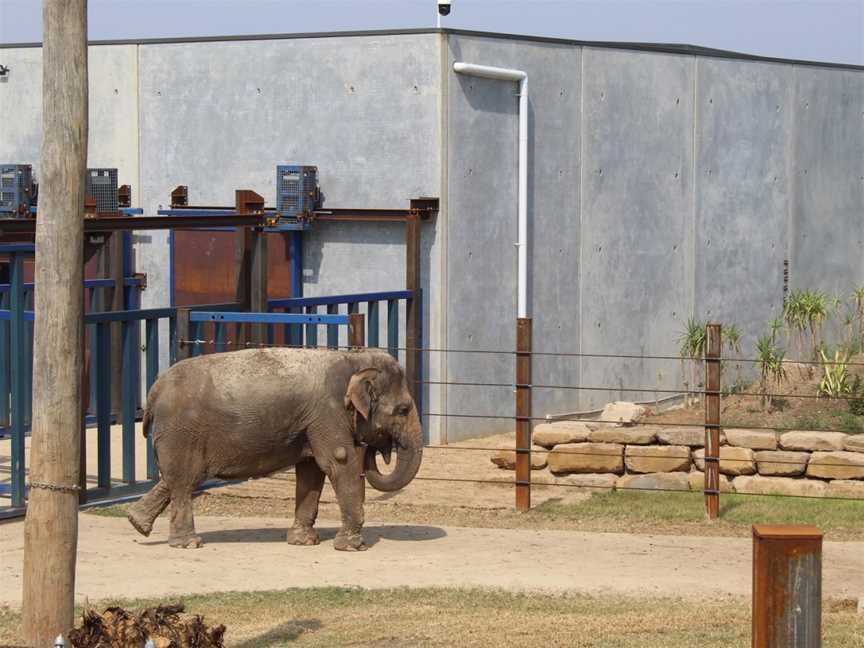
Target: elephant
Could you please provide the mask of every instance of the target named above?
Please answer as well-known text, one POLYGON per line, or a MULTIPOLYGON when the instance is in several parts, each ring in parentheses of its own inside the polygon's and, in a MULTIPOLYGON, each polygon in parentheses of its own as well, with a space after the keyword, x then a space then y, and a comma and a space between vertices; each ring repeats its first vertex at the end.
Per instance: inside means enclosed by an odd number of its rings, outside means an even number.
POLYGON ((143 435, 151 437, 161 478, 154 487, 128 510, 128 520, 139 533, 149 536, 156 518, 171 504, 169 546, 183 548, 201 547, 203 541, 195 532, 192 505, 193 492, 207 479, 235 480, 261 477, 295 465, 296 473, 296 503, 294 523, 286 538, 291 545, 314 545, 320 541, 314 527, 325 474, 335 490, 343 523, 333 542, 336 550, 357 551, 366 549, 361 532, 364 521, 364 478, 378 491, 391 492, 405 487, 416 476, 422 461, 423 437, 419 416, 401 365, 385 351, 368 349, 347 350, 301 349, 275 347, 210 354, 182 360, 161 374, 148 393, 143 422, 143 435), (390 473, 379 470, 378 455, 389 465, 395 447, 395 465, 390 473))

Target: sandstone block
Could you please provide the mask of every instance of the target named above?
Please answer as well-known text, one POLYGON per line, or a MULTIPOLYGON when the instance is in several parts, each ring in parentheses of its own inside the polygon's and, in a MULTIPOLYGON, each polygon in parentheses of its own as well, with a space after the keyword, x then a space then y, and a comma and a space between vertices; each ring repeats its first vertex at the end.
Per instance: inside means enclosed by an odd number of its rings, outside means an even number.
POLYGON ((844 450, 849 451, 864 453, 864 434, 860 434, 858 435, 852 435, 846 438, 844 442, 844 450))
MULTIPOLYGON (((703 427, 689 426, 687 427, 672 427, 659 429, 656 434, 657 441, 662 444, 673 445, 682 445, 692 447, 704 447, 705 443, 705 432, 703 427)), ((721 430, 721 445, 726 443, 725 433, 721 430)))
POLYGON ((548 455, 548 464, 550 471, 557 474, 568 473, 612 473, 621 474, 624 469, 623 453, 624 445, 610 443, 577 443, 557 445, 548 455))
POLYGON ((613 443, 626 444, 645 445, 653 443, 655 439, 656 428, 643 426, 636 426, 632 427, 612 427, 602 428, 592 431, 589 438, 591 442, 598 443, 613 443))
POLYGON ((776 450, 778 443, 776 433, 772 431, 740 429, 725 429, 727 443, 732 446, 748 448, 756 450, 776 450))
POLYGON ((647 489, 689 491, 688 473, 682 472, 665 472, 663 473, 656 473, 636 475, 626 475, 619 477, 616 483, 616 488, 624 490, 629 489, 647 489))
POLYGON ((571 474, 559 476, 553 476, 554 483, 569 486, 584 488, 611 489, 615 487, 618 478, 616 474, 610 473, 588 473, 584 474, 571 474))
MULTIPOLYGON (((694 471, 688 474, 688 480, 691 491, 702 491, 704 488, 704 472, 694 471)), ((731 482, 727 476, 721 474, 719 480, 721 493, 734 493, 734 488, 731 482)))
POLYGON ((810 451, 822 451, 843 450, 845 440, 849 435, 837 432, 820 432, 798 431, 791 431, 781 435, 780 440, 780 447, 785 450, 810 451))
POLYGON ((535 427, 533 433, 533 442, 548 449, 560 444, 571 443, 578 443, 587 441, 591 431, 585 423, 574 421, 560 421, 560 422, 540 424, 535 427))
POLYGON ((838 451, 834 452, 814 452, 809 461, 806 474, 810 477, 847 480, 852 479, 864 479, 864 454, 855 452, 838 451))
MULTIPOLYGON (((720 447, 720 473, 733 476, 742 475, 751 475, 755 473, 756 469, 754 453, 752 449, 727 446, 720 447)), ((704 471, 705 462, 704 460, 705 452, 704 447, 693 451, 693 460, 698 470, 704 471)))
POLYGON ((793 476, 802 475, 805 471, 810 457, 810 453, 804 452, 782 451, 759 451, 754 453, 757 464, 757 469, 760 474, 768 476, 793 476))
POLYGON ((801 478, 797 479, 786 477, 766 477, 759 475, 753 476, 738 476, 733 479, 733 484, 737 493, 790 495, 795 496, 822 497, 827 493, 827 485, 823 482, 801 478))
MULTIPOLYGON (((516 454, 515 449, 512 450, 506 449, 497 451, 495 455, 491 458, 492 463, 503 469, 510 470, 515 470, 516 466, 516 454)), ((546 467, 548 453, 546 449, 536 445, 532 445, 531 462, 531 470, 541 470, 546 467)))
POLYGON ((689 446, 666 446, 652 445, 646 446, 628 445, 625 450, 625 465, 628 472, 641 473, 685 472, 689 471, 691 462, 689 446))
POLYGON ((864 481, 856 480, 845 480, 840 479, 827 482, 827 496, 836 497, 858 499, 864 499, 864 481))
POLYGON ((618 401, 606 404, 601 414, 600 420, 606 422, 612 422, 619 423, 623 425, 632 425, 638 422, 646 414, 646 407, 629 402, 618 401))

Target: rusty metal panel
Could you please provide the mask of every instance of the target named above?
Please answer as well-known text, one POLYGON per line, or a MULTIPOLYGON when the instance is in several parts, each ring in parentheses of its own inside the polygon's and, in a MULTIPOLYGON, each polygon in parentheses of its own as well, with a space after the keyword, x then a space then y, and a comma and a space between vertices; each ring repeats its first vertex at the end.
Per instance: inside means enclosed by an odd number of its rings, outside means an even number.
POLYGON ((815 527, 807 525, 753 525, 753 590, 752 647, 757 648, 819 648, 821 644, 821 613, 822 533, 815 527))

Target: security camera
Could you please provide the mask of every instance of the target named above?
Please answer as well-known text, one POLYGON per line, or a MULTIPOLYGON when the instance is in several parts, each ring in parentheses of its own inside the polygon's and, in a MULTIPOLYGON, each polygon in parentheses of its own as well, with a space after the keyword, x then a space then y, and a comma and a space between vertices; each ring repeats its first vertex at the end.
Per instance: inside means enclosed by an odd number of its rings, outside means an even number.
POLYGON ((437 0, 438 9, 438 13, 443 16, 446 16, 450 14, 452 1, 448 0, 437 0))

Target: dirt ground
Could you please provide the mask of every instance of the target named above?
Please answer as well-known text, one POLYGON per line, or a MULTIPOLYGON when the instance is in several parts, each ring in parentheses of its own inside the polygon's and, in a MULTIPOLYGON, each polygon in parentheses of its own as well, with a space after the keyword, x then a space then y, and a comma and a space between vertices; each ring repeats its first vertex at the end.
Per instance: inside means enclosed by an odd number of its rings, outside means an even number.
MULTIPOLYGON (((199 516, 196 521, 205 545, 201 549, 176 550, 167 546, 167 519, 160 517, 151 538, 140 537, 123 518, 83 515, 80 522, 76 591, 79 599, 101 600, 111 597, 168 597, 181 594, 284 589, 290 587, 355 586, 365 588, 398 587, 488 587, 509 590, 700 598, 722 596, 747 597, 751 587, 750 539, 589 533, 551 530, 484 529, 367 522, 364 535, 370 550, 356 553, 335 552, 331 544, 339 525, 332 521, 320 522, 321 545, 310 547, 289 546, 284 542, 288 520, 268 518, 234 518, 199 516)), ((857 599, 864 594, 864 553, 861 542, 825 542, 823 595, 829 599, 857 599)), ((20 605, 23 550, 23 522, 0 524, 0 604, 20 605)))

